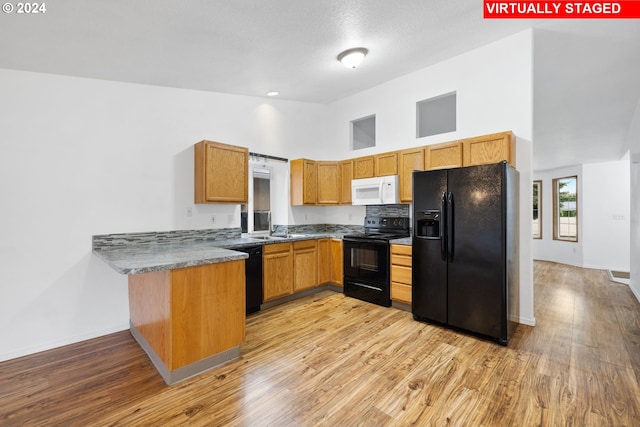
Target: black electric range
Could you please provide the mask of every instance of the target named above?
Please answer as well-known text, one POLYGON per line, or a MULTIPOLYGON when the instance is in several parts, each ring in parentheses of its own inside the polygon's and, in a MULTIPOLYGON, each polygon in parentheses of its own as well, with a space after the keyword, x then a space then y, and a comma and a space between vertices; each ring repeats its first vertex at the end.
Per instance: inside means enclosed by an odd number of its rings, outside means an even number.
POLYGON ((410 217, 365 217, 365 229, 364 233, 345 235, 343 241, 344 292, 346 296, 352 297, 383 306, 391 306, 390 289, 390 255, 389 240, 410 236, 410 217))

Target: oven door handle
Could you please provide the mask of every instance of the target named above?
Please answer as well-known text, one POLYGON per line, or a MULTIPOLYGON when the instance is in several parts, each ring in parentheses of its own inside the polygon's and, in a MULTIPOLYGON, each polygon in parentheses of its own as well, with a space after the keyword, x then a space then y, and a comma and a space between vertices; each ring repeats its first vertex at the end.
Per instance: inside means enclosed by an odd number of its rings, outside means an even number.
POLYGON ((365 288, 377 291, 383 291, 383 289, 382 288, 373 286, 358 282, 351 282, 351 284, 356 286, 365 288))

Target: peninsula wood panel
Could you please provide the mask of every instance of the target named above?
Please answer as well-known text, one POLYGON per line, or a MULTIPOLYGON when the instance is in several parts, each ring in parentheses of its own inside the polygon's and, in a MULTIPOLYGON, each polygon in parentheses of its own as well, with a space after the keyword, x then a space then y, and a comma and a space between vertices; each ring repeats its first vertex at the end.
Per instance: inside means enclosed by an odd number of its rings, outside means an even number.
POLYGON ((502 132, 463 140, 463 162, 464 166, 472 166, 476 165, 497 163, 504 160, 514 167, 516 166, 516 154, 515 139, 512 132, 502 132))
POLYGON ((375 163, 374 156, 366 156, 353 159, 354 165, 354 179, 370 178, 375 176, 375 163))
POLYGON ((179 368, 239 345, 245 338, 245 287, 244 260, 231 261, 172 270, 166 270, 129 276, 130 321, 154 350, 170 372, 179 368))
POLYGON ((451 168, 463 166, 463 147, 462 142, 455 142, 451 143, 447 143, 430 145, 425 147, 425 169, 429 170, 451 168))
POLYGON ((317 286, 318 280, 317 269, 318 271, 317 260, 318 256, 317 251, 317 240, 307 240, 305 241, 293 242, 293 272, 294 276, 293 287, 293 291, 296 292, 317 286))
POLYGON ((173 370, 229 349, 240 344, 245 339, 245 260, 236 260, 193 267, 171 270, 172 362, 168 369, 173 370))
POLYGON ((316 161, 317 173, 317 204, 322 205, 336 205, 340 203, 341 199, 341 186, 340 179, 341 167, 339 162, 335 161, 316 161))
POLYGON ((249 153, 247 148, 204 140, 194 145, 194 197, 195 203, 248 203, 248 161, 249 153))
POLYGON ((315 205, 317 202, 317 166, 315 161, 307 159, 296 159, 290 161, 290 204, 295 206, 300 205, 315 205))
POLYGON ((292 243, 283 243, 264 245, 263 252, 263 298, 265 302, 271 300, 292 294, 293 288, 293 274, 292 243))
POLYGON ((171 365, 171 351, 172 347, 171 336, 171 276, 169 270, 160 271, 128 276, 129 309, 130 321, 146 340, 167 367, 171 365))
POLYGON ((342 239, 331 239, 330 243, 331 253, 331 282, 336 285, 343 286, 343 244, 342 239))
POLYGON ((400 199, 400 203, 412 203, 413 178, 413 170, 425 170, 425 149, 422 147, 419 148, 404 150, 399 153, 400 175, 399 173, 400 199))
POLYGON ((398 175, 398 156, 397 152, 387 152, 375 156, 375 176, 381 176, 398 175))
POLYGON ((353 177, 353 160, 340 161, 341 174, 340 178, 341 184, 340 204, 352 204, 352 193, 351 184, 353 177))

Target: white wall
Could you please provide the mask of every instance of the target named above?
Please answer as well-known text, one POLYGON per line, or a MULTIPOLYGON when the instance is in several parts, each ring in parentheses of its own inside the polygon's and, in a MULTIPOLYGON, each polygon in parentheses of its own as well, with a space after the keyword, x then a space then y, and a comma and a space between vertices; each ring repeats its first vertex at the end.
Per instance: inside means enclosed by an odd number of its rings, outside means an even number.
MULTIPOLYGON (((567 167, 542 171, 534 171, 533 180, 542 180, 542 239, 533 239, 533 259, 551 261, 577 266, 583 266, 584 222, 582 218, 584 197, 583 199, 584 187, 582 166, 577 165, 567 167), (553 190, 552 179, 563 177, 578 176, 578 242, 573 242, 553 240, 553 190)), ((531 214, 528 219, 531 221, 531 214)))
POLYGON ((526 31, 475 50, 330 104, 330 122, 327 149, 337 159, 349 158, 508 130, 512 130, 518 139, 517 163, 521 181, 521 210, 520 269, 521 299, 520 314, 522 323, 534 324, 533 299, 533 269, 531 247, 531 222, 529 218, 531 202, 532 138, 533 79, 532 64, 532 32, 526 31), (416 139, 416 102, 453 91, 457 92, 457 131, 445 134, 416 139), (376 147, 353 151, 350 142, 350 121, 367 116, 376 114, 376 147))
MULTIPOLYGON (((0 70, 0 193, 2 197, 0 224, 0 325, 0 361, 128 328, 127 276, 119 275, 91 253, 91 236, 96 234, 239 226, 239 205, 193 205, 193 144, 203 138, 249 147, 251 151, 289 158, 317 155, 313 147, 321 147, 324 140, 326 106, 248 97, 4 70, 0 70), (187 206, 193 207, 193 218, 186 217, 187 206)), ((281 191, 288 193, 288 175, 281 191)))
POLYGON ((542 239, 533 239, 533 259, 552 261, 586 268, 607 269, 622 271, 629 271, 630 265, 629 249, 630 245, 630 166, 628 158, 620 161, 594 163, 534 172, 534 179, 543 181, 542 202, 542 239), (572 242, 553 240, 553 192, 552 179, 578 175, 578 242, 572 242), (614 219, 614 215, 619 217, 623 219, 614 219))
POLYGON ((630 243, 631 273, 630 288, 640 302, 640 202, 640 100, 637 105, 633 119, 627 137, 629 143, 631 163, 630 168, 630 180, 631 200, 630 215, 631 219, 630 224, 630 243))
POLYGON ((587 268, 606 269, 621 271, 630 271, 630 163, 628 159, 618 161, 586 164, 582 168, 583 174, 581 195, 582 199, 582 212, 579 216, 583 222, 583 267, 587 268))

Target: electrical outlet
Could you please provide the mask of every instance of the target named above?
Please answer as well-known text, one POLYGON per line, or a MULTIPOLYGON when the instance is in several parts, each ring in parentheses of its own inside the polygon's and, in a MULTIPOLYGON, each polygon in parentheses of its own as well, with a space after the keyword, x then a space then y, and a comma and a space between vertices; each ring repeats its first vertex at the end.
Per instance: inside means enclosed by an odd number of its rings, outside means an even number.
POLYGON ((213 223, 217 222, 215 220, 215 215, 212 215, 211 218, 211 222, 213 223))
POLYGON ((186 217, 192 217, 193 214, 192 207, 186 207, 185 212, 186 217))

